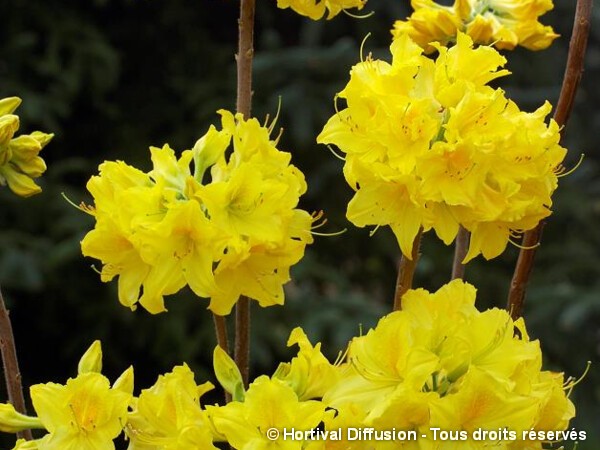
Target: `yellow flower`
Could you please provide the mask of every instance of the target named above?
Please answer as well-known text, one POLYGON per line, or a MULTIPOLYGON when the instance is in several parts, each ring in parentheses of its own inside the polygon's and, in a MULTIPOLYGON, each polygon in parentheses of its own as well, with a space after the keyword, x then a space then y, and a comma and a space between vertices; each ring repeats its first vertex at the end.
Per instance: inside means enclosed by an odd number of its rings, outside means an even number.
MULTIPOLYGON (((339 412, 339 422, 346 416, 359 426, 392 429, 415 430, 430 436, 414 448, 438 448, 431 435, 431 429, 466 431, 467 441, 460 444, 472 449, 499 448, 525 448, 522 430, 566 430, 575 410, 565 391, 562 374, 541 370, 541 351, 538 341, 530 341, 523 320, 513 322, 506 310, 492 309, 480 313, 475 307, 475 288, 460 280, 454 280, 433 294, 421 289, 408 291, 402 299, 402 310, 386 315, 368 334, 353 339, 349 345, 347 369, 337 383, 325 393, 322 401, 339 412), (513 437, 477 440, 471 434, 479 428, 490 430, 506 429, 515 433, 513 437)), ((325 421, 328 430, 336 423, 325 421)))
POLYGON ((339 369, 331 364, 320 351, 321 344, 317 343, 313 348, 302 328, 298 327, 291 332, 287 345, 290 346, 297 344, 299 347, 298 355, 292 359, 291 363, 281 363, 272 377, 286 382, 294 391, 298 396, 299 400, 305 400, 319 398, 338 380, 340 373, 339 369))
POLYGON ((456 0, 452 6, 442 6, 432 0, 412 0, 413 14, 405 20, 396 20, 392 33, 396 38, 406 33, 427 52, 433 51, 435 42, 445 45, 455 41, 457 35, 462 32, 468 34, 476 43, 486 45, 491 44, 500 49, 511 49, 519 45, 531 50, 541 50, 547 48, 558 36, 550 26, 544 26, 538 21, 540 16, 553 9, 552 0, 456 0))
POLYGON ((547 103, 532 113, 521 112, 515 103, 506 98, 502 90, 488 87, 489 82, 510 72, 501 68, 507 60, 491 47, 474 47, 469 35, 459 34, 455 46, 448 48, 433 43, 440 53, 435 60, 425 57, 421 48, 405 34, 391 45, 392 63, 368 59, 352 67, 349 83, 337 96, 346 100, 347 106, 331 117, 318 137, 317 142, 336 144, 345 154, 344 176, 356 193, 347 208, 347 218, 357 226, 391 226, 404 256, 411 257, 413 240, 421 228, 425 231, 432 229, 447 245, 453 241, 461 225, 473 234, 465 262, 480 254, 489 259, 500 255, 514 234, 534 228, 539 221, 550 214, 551 196, 557 186, 557 173, 566 152, 559 144, 558 126, 554 121, 544 122, 552 107, 547 103))
POLYGON ((238 450, 256 448, 300 450, 308 440, 284 440, 281 433, 279 440, 273 441, 267 437, 267 430, 275 428, 283 433, 283 429, 309 431, 318 425, 327 415, 324 404, 316 400, 300 401, 294 391, 287 384, 280 380, 261 376, 252 383, 246 393, 244 402, 233 401, 222 407, 208 406, 207 411, 217 431, 222 434, 233 448, 238 450))
POLYGON ((73 379, 69 379, 65 385, 53 383, 33 385, 30 390, 33 405, 42 423, 49 433, 39 441, 38 446, 39 450, 81 450, 102 448, 107 449, 114 449, 113 439, 120 434, 126 422, 127 410, 131 395, 118 389, 111 389, 108 380, 101 374, 94 372, 86 372, 73 379))
POLYGON ((17 442, 15 449, 61 450, 77 450, 114 449, 113 439, 120 434, 127 421, 127 410, 132 399, 133 383, 133 368, 127 369, 111 387, 107 378, 99 373, 102 363, 102 351, 100 341, 95 341, 82 357, 79 363, 77 377, 68 379, 65 385, 54 383, 38 384, 30 387, 30 395, 37 417, 28 419, 34 420, 34 424, 24 428, 44 428, 49 432, 41 438, 27 442, 17 442))
POLYGON ((262 307, 284 302, 283 286, 289 279, 289 268, 301 259, 306 245, 312 242, 311 228, 314 217, 297 208, 299 197, 307 190, 303 174, 290 163, 291 155, 278 149, 277 142, 270 139, 270 129, 260 125, 256 119, 244 120, 242 115, 220 110, 222 130, 211 126, 206 134, 197 141, 193 149, 184 151, 179 158, 168 145, 150 149, 153 169, 145 173, 122 162, 106 162, 101 165, 99 176, 92 177, 87 186, 94 198, 95 207, 83 207, 97 219, 95 229, 89 232, 82 241, 82 254, 102 260, 101 280, 107 282, 119 276, 119 301, 133 310, 138 303, 153 314, 165 311, 164 297, 175 293, 187 285, 200 297, 210 298, 209 308, 218 315, 228 314, 241 294, 256 299, 262 307))
POLYGON ((342 11, 347 9, 354 8, 361 10, 365 5, 367 0, 277 0, 277 6, 282 9, 290 8, 300 15, 308 17, 314 20, 320 20, 325 14, 328 10, 327 20, 331 19, 342 11))
POLYGON ((185 364, 174 368, 172 372, 160 376, 155 384, 151 388, 143 390, 135 404, 134 410, 129 415, 126 433, 130 440, 129 449, 160 450, 216 449, 212 443, 213 438, 208 420, 205 413, 200 406, 199 400, 202 395, 214 387, 211 383, 196 385, 193 372, 185 364))
POLYGON ((18 195, 26 197, 39 193, 42 189, 32 180, 40 177, 47 168, 42 158, 38 156, 43 147, 52 139, 53 134, 48 134, 37 131, 29 135, 14 136, 19 127, 19 117, 12 114, 22 101, 16 97, 11 97, 0 100, 0 185, 8 185, 11 190, 18 195))
POLYGON ((530 395, 520 395, 514 392, 506 383, 502 383, 486 372, 475 367, 471 367, 461 380, 460 386, 444 397, 437 398, 430 404, 431 423, 435 423, 438 428, 449 430, 464 430, 468 432, 468 442, 472 445, 478 444, 473 438, 473 434, 477 429, 491 430, 506 429, 515 433, 512 439, 508 436, 492 441, 506 445, 517 439, 522 442, 522 432, 534 426, 540 405, 539 401, 530 395))
POLYGON ((83 255, 98 258, 104 263, 101 272, 102 281, 107 282, 119 275, 119 300, 123 305, 133 308, 139 299, 141 286, 148 276, 151 266, 143 261, 140 254, 140 243, 136 236, 136 229, 149 227, 161 218, 161 189, 153 185, 148 175, 122 162, 105 162, 100 167, 100 175, 91 178, 86 186, 95 199, 95 208, 88 210, 96 219, 96 227, 86 235, 81 244, 83 255))
POLYGON ((462 23, 459 17, 452 8, 439 5, 432 0, 418 1, 413 0, 411 3, 415 10, 408 20, 404 21, 399 20, 394 23, 392 34, 397 37, 403 34, 408 34, 414 42, 415 42, 429 53, 435 49, 429 43, 437 42, 442 45, 446 45, 452 42, 462 27, 462 23))

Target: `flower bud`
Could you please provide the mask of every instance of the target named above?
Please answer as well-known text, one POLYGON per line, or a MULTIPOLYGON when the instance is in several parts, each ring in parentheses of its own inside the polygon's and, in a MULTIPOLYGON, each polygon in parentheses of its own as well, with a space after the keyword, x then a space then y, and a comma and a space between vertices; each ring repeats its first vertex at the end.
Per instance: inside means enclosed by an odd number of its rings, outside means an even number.
POLYGON ((17 412, 12 404, 6 403, 0 405, 0 431, 8 433, 15 433, 23 430, 37 428, 44 428, 39 418, 27 416, 17 412))
POLYGON ((89 372, 95 372, 100 373, 102 368, 102 353, 101 342, 96 339, 84 354, 81 358, 78 365, 78 374, 81 374, 89 372))
POLYGON ((238 367, 228 354, 219 346, 214 349, 213 361, 215 374, 219 382, 225 390, 227 392, 231 394, 234 401, 243 401, 245 394, 242 377, 238 367))

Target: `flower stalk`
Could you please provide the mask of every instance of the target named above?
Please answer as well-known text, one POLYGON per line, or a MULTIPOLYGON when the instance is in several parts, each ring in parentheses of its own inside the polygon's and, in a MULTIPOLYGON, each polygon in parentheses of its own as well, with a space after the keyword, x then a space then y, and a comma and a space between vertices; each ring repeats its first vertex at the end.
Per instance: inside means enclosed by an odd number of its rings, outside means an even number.
POLYGON ((462 263, 467 254, 469 246, 470 234, 464 227, 460 226, 458 233, 455 240, 455 251, 454 255, 451 279, 453 280, 458 278, 460 279, 464 279, 465 269, 465 264, 462 263))
MULTIPOLYGON (((228 355, 230 355, 228 337, 226 320, 224 316, 219 315, 212 313, 213 320, 215 327, 216 337, 218 346, 228 355)), ((231 401, 231 395, 225 390, 225 402, 228 403, 231 401)))
POLYGON ((230 354, 229 347, 228 339, 227 326, 226 321, 224 316, 218 315, 213 313, 213 319, 215 327, 217 343, 228 355, 230 354))
MULTIPOLYGON (((570 43, 566 69, 559 98, 554 115, 554 119, 561 128, 561 137, 564 136, 564 131, 572 110, 576 93, 583 71, 585 53, 589 34, 592 4, 592 0, 577 0, 573 31, 570 43)), ((536 251, 541 241, 542 231, 545 221, 541 221, 537 227, 524 233, 522 245, 512 279, 507 304, 507 308, 514 321, 522 315, 527 285, 532 272, 536 251)))
MULTIPOLYGON (((9 400, 14 407, 16 411, 22 414, 27 414, 22 389, 21 378, 15 346, 14 336, 8 310, 6 308, 1 290, 0 291, 0 349, 2 357, 5 379, 9 400)), ((30 430, 24 430, 17 433, 17 437, 32 441, 33 438, 30 430)))
MULTIPOLYGON (((240 9, 238 43, 238 52, 236 56, 237 72, 237 97, 236 108, 238 113, 242 113, 246 119, 250 119, 252 96, 252 65, 254 52, 253 43, 255 7, 255 0, 241 0, 240 9)), ((248 386, 249 374, 249 352, 250 310, 249 299, 243 295, 238 301, 236 308, 235 331, 235 350, 234 357, 237 365, 241 372, 244 386, 248 386)))
POLYGON ((423 231, 421 227, 414 240, 412 249, 411 260, 404 255, 402 255, 399 266, 394 301, 394 311, 401 310, 401 300, 403 295, 412 288, 412 284, 419 256, 420 243, 423 231))
POLYGON ((246 388, 249 383, 249 373, 250 327, 250 300, 245 296, 241 296, 236 305, 235 327, 236 331, 235 340, 234 359, 242 375, 242 379, 246 388))
POLYGON ((238 52, 236 56, 237 72, 237 99, 236 106, 237 112, 242 113, 245 119, 249 119, 251 110, 252 92, 252 67, 254 52, 253 41, 255 5, 255 0, 241 0, 240 9, 240 15, 238 23, 239 28, 238 41, 238 52))

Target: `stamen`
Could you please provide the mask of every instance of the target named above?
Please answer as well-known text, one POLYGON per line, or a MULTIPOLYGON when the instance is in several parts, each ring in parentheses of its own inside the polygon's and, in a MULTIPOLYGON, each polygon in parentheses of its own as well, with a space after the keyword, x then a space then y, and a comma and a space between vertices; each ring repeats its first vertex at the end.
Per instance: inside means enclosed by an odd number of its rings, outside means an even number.
POLYGON ((83 202, 80 203, 80 205, 76 205, 73 201, 68 198, 64 192, 61 192, 62 197, 72 206, 78 209, 83 212, 93 216, 95 216, 95 208, 92 206, 87 205, 83 202))
POLYGON ((344 157, 336 152, 329 143, 328 145, 327 143, 327 147, 334 156, 338 159, 342 161, 345 161, 345 157, 344 157))
POLYGON ((517 239, 521 237, 523 232, 522 231, 514 230, 510 229, 512 230, 509 230, 509 235, 514 238, 517 239))
POLYGON ((338 94, 335 94, 334 99, 334 109, 337 115, 341 114, 340 113, 337 103, 339 96, 338 94))
POLYGON ((359 362, 357 357, 355 357, 350 360, 350 363, 361 376, 367 380, 377 382, 382 381, 395 382, 399 381, 397 377, 392 377, 386 376, 386 374, 382 372, 377 373, 372 371, 370 371, 359 362))
POLYGON ((566 168, 561 164, 558 165, 554 172, 558 178, 559 178, 570 175, 571 174, 581 165, 585 156, 582 152, 578 161, 574 167, 566 172, 565 173, 566 168))
POLYGON ((338 366, 341 365, 346 358, 349 352, 349 344, 344 351, 340 351, 337 356, 336 359, 333 364, 334 366, 338 366))
POLYGON ((281 137, 284 131, 284 129, 285 128, 281 127, 277 136, 274 140, 275 145, 277 145, 278 144, 281 137))
POLYGON ((332 237, 341 235, 347 232, 347 228, 345 228, 341 230, 340 231, 328 233, 316 232, 311 230, 311 234, 313 235, 327 237, 332 237))
POLYGON ((516 242, 509 238, 508 240, 511 244, 520 249, 525 250, 531 250, 537 248, 541 245, 539 242, 533 245, 529 246, 525 246, 521 244, 516 243, 516 242))
MULTIPOLYGON (((270 126, 268 126, 269 134, 271 134, 278 120, 281 109, 282 103, 282 98, 280 94, 278 97, 278 105, 276 114, 270 126)), ((267 124, 265 121, 265 126, 267 126, 267 124)), ((281 132, 280 135, 278 138, 281 136, 281 132)), ((278 140, 277 138, 276 141, 278 140)))
POLYGON ((324 216, 324 211, 322 210, 318 210, 320 211, 313 211, 315 212, 311 213, 311 217, 313 218, 313 222, 319 220, 324 216))
POLYGON ((340 235, 346 232, 347 228, 337 232, 327 233, 316 232, 312 230, 314 230, 321 227, 327 223, 327 218, 324 218, 324 213, 321 209, 320 211, 316 211, 311 214, 312 220, 314 225, 311 225, 311 234, 319 236, 323 236, 328 237, 340 235), (318 223, 318 221, 322 221, 318 223))
POLYGON ((344 9, 342 9, 342 12, 347 15, 353 18, 358 19, 365 19, 370 17, 376 13, 373 11, 364 15, 359 15, 351 13, 344 9))
POLYGON ((371 237, 377 232, 381 225, 378 224, 374 229, 369 232, 369 237, 371 237))
POLYGON ((364 56, 363 54, 364 46, 367 40, 371 35, 370 31, 363 39, 361 43, 359 52, 360 56, 360 61, 363 62, 364 62, 364 56))
POLYGON ((327 218, 324 218, 320 223, 316 223, 316 224, 311 226, 311 228, 312 230, 317 229, 323 226, 328 222, 327 218))
POLYGON ((563 385, 563 389, 568 391, 567 393, 567 397, 569 397, 574 387, 580 383, 585 377, 588 373, 591 367, 591 361, 587 361, 587 364, 583 374, 577 379, 574 379, 571 377, 566 381, 564 387, 563 385))

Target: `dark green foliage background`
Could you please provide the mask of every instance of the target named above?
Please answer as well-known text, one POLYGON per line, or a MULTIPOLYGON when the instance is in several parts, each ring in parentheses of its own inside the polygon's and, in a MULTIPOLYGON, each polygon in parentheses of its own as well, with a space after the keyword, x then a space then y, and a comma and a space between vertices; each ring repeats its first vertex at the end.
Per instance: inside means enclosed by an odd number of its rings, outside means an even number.
MULTIPOLYGON (((197 300, 188 290, 168 300, 169 313, 154 317, 142 310, 133 313, 117 304, 116 283, 104 285, 90 266, 98 263, 80 256, 79 242, 94 222, 61 198, 62 191, 75 202, 91 202, 84 185, 104 159, 119 159, 148 170, 148 146, 169 143, 178 150, 188 149, 212 122, 218 125, 217 108, 234 109, 237 2, 232 0, 5 0, 0 3, 0 96, 21 96, 21 133, 37 129, 56 132, 55 140, 42 152, 49 168, 42 180, 43 194, 25 200, 14 197, 6 188, 0 190, 0 282, 11 313, 25 386, 46 381, 62 382, 74 375, 79 356, 95 338, 103 340, 106 373, 112 380, 131 363, 135 365, 137 390, 150 386, 158 375, 185 361, 195 370, 198 382, 213 378, 210 359, 214 345, 212 322, 204 300, 197 300)), ((292 151, 295 164, 305 172, 310 190, 301 203, 306 210, 326 210, 330 231, 349 230, 340 237, 318 238, 294 272, 294 281, 288 285, 286 306, 254 311, 252 338, 253 375, 272 372, 278 362, 292 356, 284 344, 291 329, 301 324, 313 342, 322 341, 328 355, 335 357, 350 337, 375 324, 390 308, 399 251, 390 230, 380 229, 374 236, 347 223, 343 212, 352 194, 341 173, 342 164, 314 139, 333 110, 333 97, 346 83, 350 66, 358 61, 360 41, 370 32, 364 52, 388 59, 389 31, 394 19, 408 15, 408 1, 370 0, 366 10, 376 15, 360 21, 343 15, 331 21, 314 22, 275 8, 275 0, 260 0, 257 12, 254 113, 259 118, 275 113, 280 96, 283 102, 278 124, 286 129, 280 147, 292 151)), ((600 179, 596 129, 600 128, 599 91, 593 81, 600 73, 599 15, 596 10, 582 87, 566 135, 569 168, 586 152, 585 162, 575 173, 563 179, 555 197, 554 214, 548 222, 529 291, 526 316, 531 335, 541 340, 547 367, 579 377, 590 359, 593 368, 572 394, 579 410, 574 426, 587 431, 589 438, 578 449, 594 450, 600 447, 600 324, 600 179)), ((520 50, 507 54, 513 75, 499 82, 524 109, 533 110, 546 99, 556 103, 563 72, 575 1, 557 0, 555 10, 545 18, 563 36, 547 51, 535 53, 520 50)), ((479 288, 479 307, 504 306, 517 251, 512 247, 501 257, 489 262, 479 258, 467 267, 467 279, 479 288)), ((427 234, 415 284, 434 290, 449 279, 451 251, 427 234)), ((13 441, 9 436, 2 444, 7 449, 13 441)), ((218 392, 208 401, 218 401, 218 392)))

